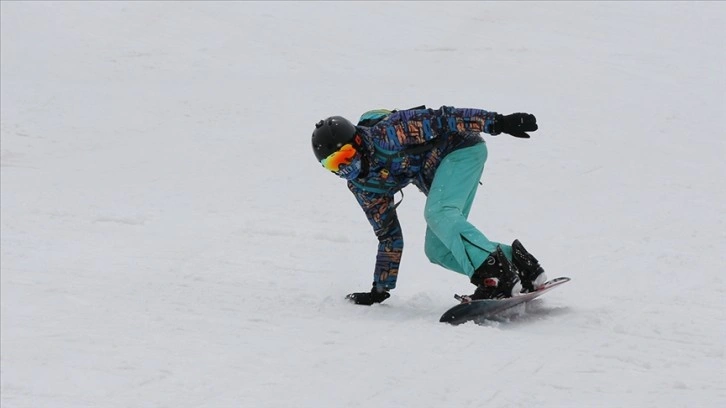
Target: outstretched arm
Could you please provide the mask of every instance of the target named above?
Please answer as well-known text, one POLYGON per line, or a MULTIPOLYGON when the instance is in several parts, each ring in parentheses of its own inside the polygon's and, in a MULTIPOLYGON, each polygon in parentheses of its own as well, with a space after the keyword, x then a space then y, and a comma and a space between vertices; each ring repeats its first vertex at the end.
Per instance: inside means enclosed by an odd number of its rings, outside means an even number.
POLYGON ((384 121, 380 122, 374 127, 373 132, 382 143, 382 148, 390 150, 396 150, 402 147, 424 143, 446 133, 457 132, 481 132, 493 135, 504 133, 523 138, 530 137, 524 132, 537 130, 536 118, 532 114, 516 113, 505 116, 492 111, 472 108, 457 108, 449 106, 443 106, 438 109, 417 109, 398 111, 392 114, 384 121))

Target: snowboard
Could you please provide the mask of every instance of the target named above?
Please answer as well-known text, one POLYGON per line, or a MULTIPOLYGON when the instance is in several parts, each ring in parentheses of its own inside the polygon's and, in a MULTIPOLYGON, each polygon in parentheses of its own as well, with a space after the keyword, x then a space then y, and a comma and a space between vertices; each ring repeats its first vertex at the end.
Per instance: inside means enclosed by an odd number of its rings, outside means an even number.
MULTIPOLYGON (((504 312, 518 305, 524 304, 536 298, 569 281, 570 277, 558 277, 544 283, 541 287, 534 291, 509 298, 499 299, 493 299, 475 300, 465 303, 461 303, 449 309, 441 316, 440 321, 454 325, 460 324, 471 321, 478 321, 494 319, 501 315, 504 312)), ((455 295, 458 301, 462 299, 459 295, 455 295)))

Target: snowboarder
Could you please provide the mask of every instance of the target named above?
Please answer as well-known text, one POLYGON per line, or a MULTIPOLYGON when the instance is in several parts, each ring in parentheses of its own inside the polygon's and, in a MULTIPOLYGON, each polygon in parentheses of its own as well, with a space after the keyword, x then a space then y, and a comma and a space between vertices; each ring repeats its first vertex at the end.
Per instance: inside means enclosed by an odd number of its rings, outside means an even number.
POLYGON ((537 260, 515 239, 511 246, 490 240, 467 220, 487 156, 487 147, 481 132, 493 135, 504 133, 520 138, 529 138, 529 133, 538 129, 535 116, 527 113, 500 114, 486 110, 445 106, 435 110, 421 106, 405 110, 375 110, 363 113, 357 125, 340 116, 332 116, 318 122, 312 134, 312 146, 315 156, 324 168, 347 180, 347 186, 354 195, 371 224, 379 242, 372 289, 367 292, 350 293, 346 298, 357 304, 370 305, 384 301, 396 285, 403 247, 402 231, 396 212, 395 194, 411 183, 427 196, 424 213, 426 223, 425 254, 432 263, 467 276, 476 288, 470 299, 506 298, 535 289, 546 281, 545 273, 537 260))

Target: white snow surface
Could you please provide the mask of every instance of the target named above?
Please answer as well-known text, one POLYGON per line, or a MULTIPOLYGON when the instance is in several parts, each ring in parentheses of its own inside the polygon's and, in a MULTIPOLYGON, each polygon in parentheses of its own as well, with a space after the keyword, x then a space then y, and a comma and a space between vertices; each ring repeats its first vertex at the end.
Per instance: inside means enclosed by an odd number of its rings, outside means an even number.
POLYGON ((1 407, 726 407, 726 133, 726 2, 20 2, 2 1, 1 278, 1 407), (453 294, 473 290, 467 278, 429 263, 423 252, 425 197, 411 185, 399 210, 406 243, 397 289, 386 303, 368 308, 347 304, 343 295, 371 287, 377 239, 344 182, 325 171, 313 157, 309 140, 315 121, 334 114, 354 119, 370 108, 409 108, 421 104, 479 108, 505 113, 532 112, 541 126, 530 140, 485 135, 490 155, 470 219, 492 239, 508 243, 518 237, 540 260, 550 277, 569 276, 573 280, 534 303, 524 315, 497 324, 449 326, 437 320, 454 303, 453 294))

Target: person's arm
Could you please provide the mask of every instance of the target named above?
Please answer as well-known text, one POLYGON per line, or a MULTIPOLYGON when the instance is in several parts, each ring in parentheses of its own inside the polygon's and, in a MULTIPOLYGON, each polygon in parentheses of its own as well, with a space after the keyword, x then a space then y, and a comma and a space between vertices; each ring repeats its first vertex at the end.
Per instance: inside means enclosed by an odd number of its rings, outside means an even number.
POLYGON ((443 106, 438 109, 419 109, 398 111, 393 113, 386 119, 373 127, 372 132, 375 138, 383 149, 395 151, 407 147, 425 143, 441 135, 453 132, 481 132, 493 135, 504 133, 523 138, 530 137, 524 132, 537 130, 536 118, 532 114, 516 113, 505 116, 492 111, 472 108, 457 108, 449 106, 443 106))
POLYGON ((396 212, 392 195, 379 194, 365 191, 349 182, 349 187, 365 214, 379 242, 374 271, 374 280, 373 285, 375 289, 388 291, 395 288, 404 243, 401 227, 396 212))

